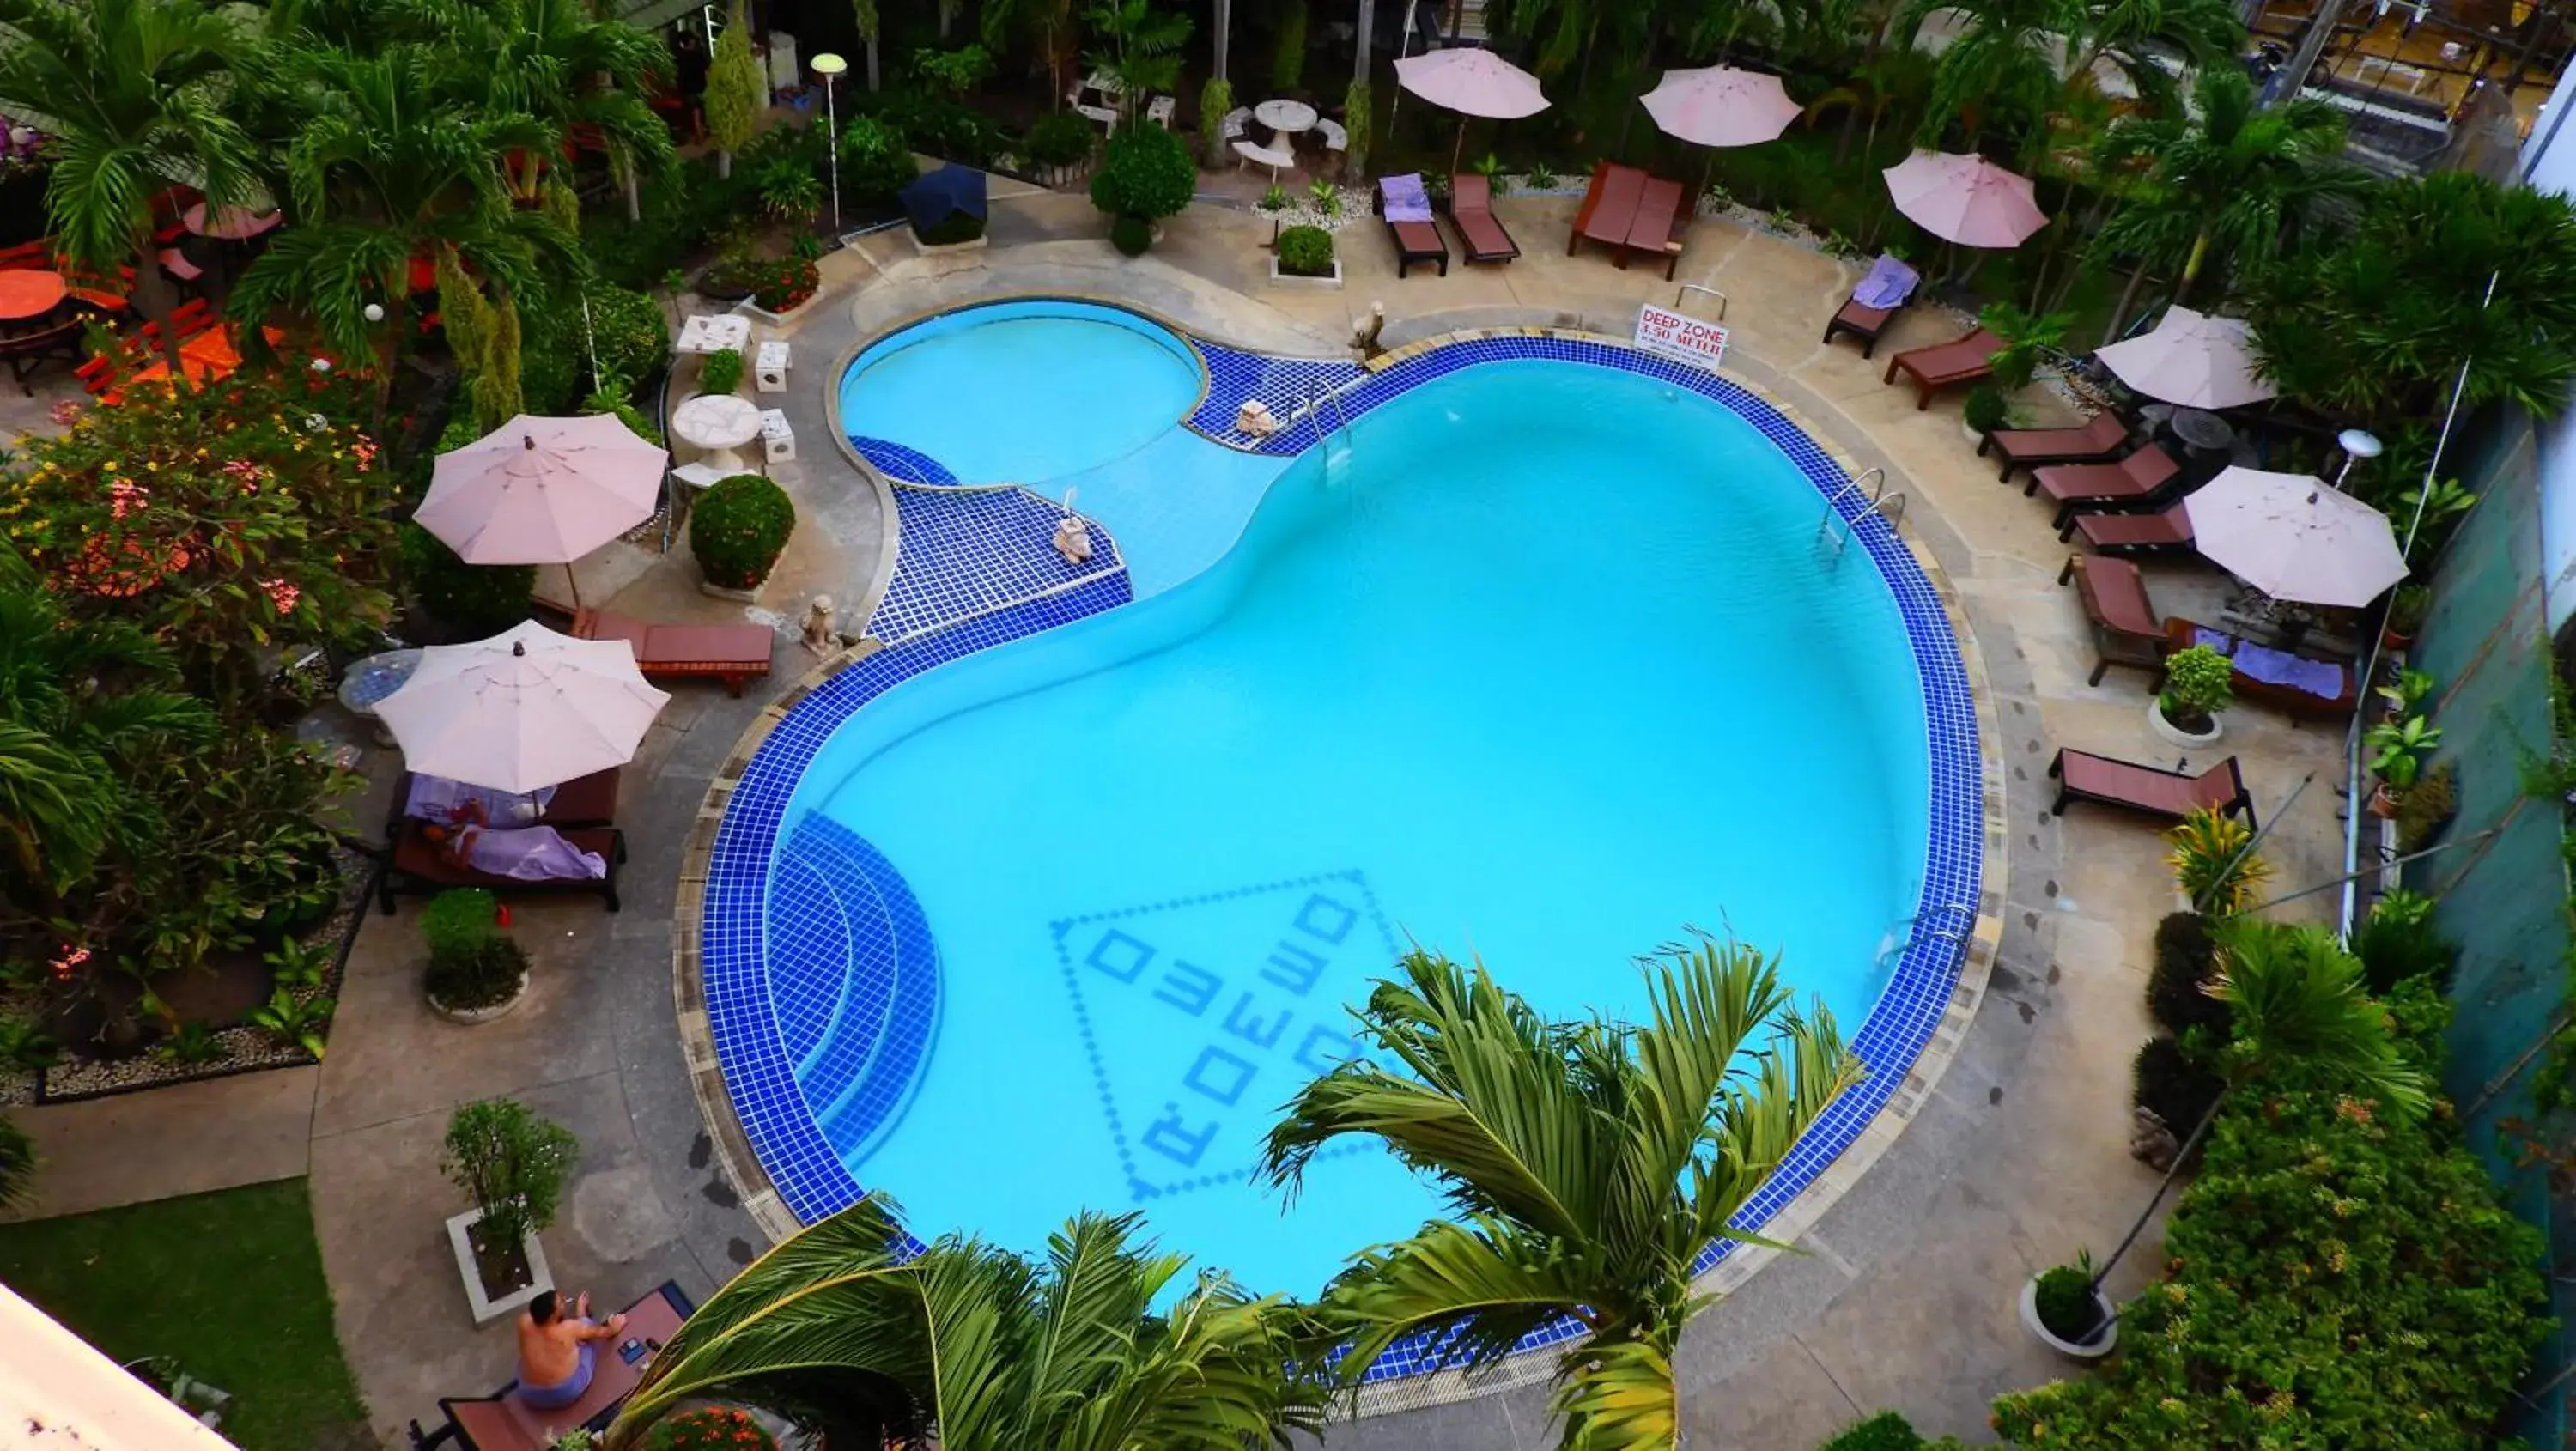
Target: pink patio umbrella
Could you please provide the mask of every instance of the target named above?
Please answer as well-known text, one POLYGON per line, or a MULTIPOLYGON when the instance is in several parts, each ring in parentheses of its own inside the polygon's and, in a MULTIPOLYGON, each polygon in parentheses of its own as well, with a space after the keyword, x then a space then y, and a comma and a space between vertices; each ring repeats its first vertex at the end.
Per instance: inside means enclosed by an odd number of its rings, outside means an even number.
POLYGON ((570 565, 651 516, 657 501, 667 453, 637 436, 612 414, 556 419, 520 415, 485 437, 436 459, 431 487, 413 518, 471 564, 565 564, 570 579, 570 565))
POLYGON ((513 793, 532 791, 629 762, 669 695, 645 682, 628 641, 579 640, 527 621, 498 636, 466 645, 428 647, 408 680, 376 706, 379 718, 393 734, 412 771, 513 793))
POLYGON ((1395 62, 1400 87, 1434 104, 1459 112, 1462 117, 1453 154, 1453 174, 1463 153, 1465 118, 1520 119, 1546 109, 1549 104, 1537 78, 1484 49, 1460 47, 1406 57, 1395 62))
POLYGON ((2364 606, 2407 576, 2408 568, 2385 515, 2311 475, 2229 467, 2184 501, 2197 551, 2247 584, 2276 599, 2345 608, 2364 606))
POLYGON ((1661 130, 1688 143, 1713 147, 1731 147, 1758 144, 1776 139, 1801 112, 1776 76, 1719 66, 1666 71, 1657 87, 1640 99, 1661 130))
POLYGON ((2223 409, 2273 398, 2275 388, 2255 376, 2250 326, 2242 320, 2212 316, 2174 305, 2151 332, 2097 349, 2096 357, 2136 392, 2168 403, 2200 409, 2223 409))
POLYGON ((1885 180, 1896 208, 1931 234, 1956 244, 1984 248, 2012 248, 2049 222, 2036 203, 2031 181, 1972 154, 1916 152, 1903 163, 1885 170, 1885 180))

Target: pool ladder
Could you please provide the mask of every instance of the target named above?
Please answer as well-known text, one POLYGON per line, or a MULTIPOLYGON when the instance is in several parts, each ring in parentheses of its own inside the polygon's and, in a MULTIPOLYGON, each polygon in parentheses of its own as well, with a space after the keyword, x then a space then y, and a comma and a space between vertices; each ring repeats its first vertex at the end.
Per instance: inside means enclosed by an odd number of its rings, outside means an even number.
POLYGON ((1878 513, 1893 523, 1903 516, 1907 496, 1902 491, 1891 494, 1886 491, 1887 477, 1884 468, 1872 467, 1850 480, 1830 497, 1819 525, 1818 542, 1824 541, 1838 522, 1844 527, 1833 540, 1833 556, 1838 559, 1858 522, 1858 518, 1843 520, 1836 509, 1843 497, 1859 492, 1874 477, 1878 486, 1869 492, 1869 500, 1860 517, 1878 513))
POLYGON ((1951 925, 1937 926, 1929 929, 1929 936, 1935 940, 1946 939, 1964 944, 1974 932, 1977 915, 1975 908, 1967 903, 1954 901, 1925 909, 1907 920, 1910 929, 1923 930, 1928 919, 1937 922, 1955 918, 1951 925))
POLYGON ((1337 389, 1318 385, 1308 391, 1302 412, 1313 429, 1318 447, 1327 445, 1331 436, 1340 435, 1348 442, 1349 422, 1337 389), (1323 426, 1321 404, 1330 402, 1336 422, 1332 433, 1328 435, 1323 426))

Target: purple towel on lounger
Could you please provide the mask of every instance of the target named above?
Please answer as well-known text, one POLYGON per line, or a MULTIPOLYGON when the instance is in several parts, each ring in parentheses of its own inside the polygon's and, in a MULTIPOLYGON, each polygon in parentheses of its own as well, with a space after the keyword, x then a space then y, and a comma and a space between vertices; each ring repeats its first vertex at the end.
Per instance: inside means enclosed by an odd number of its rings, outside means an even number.
POLYGON ((1853 291, 1852 300, 1868 307, 1890 309, 1903 305, 1919 283, 1919 273, 1892 255, 1882 254, 1875 261, 1872 268, 1853 291))
POLYGON ((528 881, 598 879, 606 877, 606 861, 598 854, 577 849, 551 826, 514 829, 473 828, 468 831, 465 859, 474 870, 489 875, 528 881))
POLYGON ((2249 642, 2218 631, 2199 629, 2195 631, 2195 644, 2208 646, 2229 657, 2234 668, 2251 679, 2308 694, 2329 702, 2341 698, 2345 685, 2344 667, 2332 662, 2312 660, 2249 642))
POLYGON ((526 794, 504 792, 430 775, 414 773, 406 799, 403 815, 413 819, 436 822, 454 821, 470 805, 480 805, 485 821, 500 827, 521 826, 537 820, 557 790, 551 785, 526 794))
POLYGON ((1419 173, 1382 177, 1380 182, 1384 203, 1384 217, 1390 222, 1428 222, 1433 219, 1430 204, 1423 177, 1419 173))

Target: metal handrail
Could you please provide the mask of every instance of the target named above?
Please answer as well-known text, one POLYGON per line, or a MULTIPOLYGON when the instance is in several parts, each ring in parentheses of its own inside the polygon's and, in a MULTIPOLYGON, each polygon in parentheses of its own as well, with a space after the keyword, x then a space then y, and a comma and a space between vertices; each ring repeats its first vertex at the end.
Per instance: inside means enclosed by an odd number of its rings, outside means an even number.
POLYGON ((1907 494, 1901 491, 1874 497, 1861 515, 1845 522, 1844 534, 1835 542, 1836 559, 1847 544, 1857 525, 1858 518, 1877 513, 1893 524, 1902 517, 1907 501, 1907 494))
POLYGON ((1676 294, 1676 299, 1673 307, 1675 311, 1679 311, 1687 294, 1697 292, 1717 297, 1719 305, 1717 321, 1724 322, 1727 313, 1728 301, 1727 294, 1720 290, 1697 284, 1681 284, 1676 294))
POLYGON ((1871 495, 1871 506, 1875 506, 1886 485, 1885 469, 1873 467, 1849 480, 1829 497, 1820 521, 1818 537, 1823 538, 1830 524, 1837 516, 1836 507, 1842 498, 1859 490, 1866 481, 1873 477, 1879 480, 1879 490, 1871 495))
POLYGON ((1318 386, 1308 391, 1303 412, 1313 429, 1318 447, 1328 445, 1331 435, 1327 434, 1322 425, 1323 404, 1330 402, 1337 421, 1334 433, 1347 434, 1349 430, 1349 421, 1339 398, 1338 390, 1318 386))

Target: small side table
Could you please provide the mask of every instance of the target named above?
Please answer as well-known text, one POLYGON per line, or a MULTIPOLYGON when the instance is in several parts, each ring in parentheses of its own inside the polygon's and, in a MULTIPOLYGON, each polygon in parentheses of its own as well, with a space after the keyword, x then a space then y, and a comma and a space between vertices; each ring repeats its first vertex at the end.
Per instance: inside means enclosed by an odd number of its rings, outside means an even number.
POLYGON ((728 350, 740 351, 749 344, 750 319, 737 315, 692 315, 686 319, 680 336, 674 345, 674 352, 702 355, 728 350))
POLYGON ((783 392, 787 390, 787 375, 792 365, 789 344, 783 341, 773 340, 758 343, 754 368, 756 391, 764 393, 783 392))

